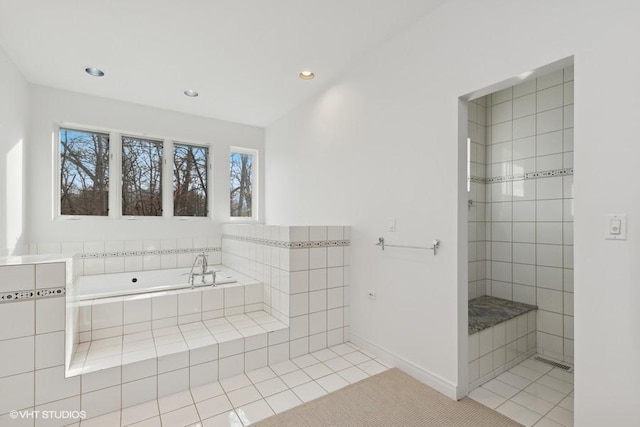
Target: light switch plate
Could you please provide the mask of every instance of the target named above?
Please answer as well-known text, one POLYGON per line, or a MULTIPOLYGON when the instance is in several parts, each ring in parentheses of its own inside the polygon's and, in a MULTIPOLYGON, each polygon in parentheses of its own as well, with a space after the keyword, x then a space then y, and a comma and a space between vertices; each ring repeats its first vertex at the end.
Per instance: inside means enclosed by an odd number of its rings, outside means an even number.
POLYGON ((605 239, 614 240, 626 240, 627 232, 627 214, 607 214, 605 217, 605 239))

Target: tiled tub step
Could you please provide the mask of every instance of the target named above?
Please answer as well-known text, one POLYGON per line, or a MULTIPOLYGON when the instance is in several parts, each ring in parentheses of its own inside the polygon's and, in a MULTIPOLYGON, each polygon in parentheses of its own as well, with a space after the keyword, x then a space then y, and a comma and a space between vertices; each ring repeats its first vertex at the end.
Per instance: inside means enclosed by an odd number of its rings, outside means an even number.
POLYGON ((178 391, 184 383, 192 386, 214 380, 226 378, 288 359, 289 355, 289 327, 264 311, 255 311, 248 313, 138 332, 115 337, 95 340, 79 344, 75 350, 67 376, 83 375, 120 366, 143 367, 147 369, 157 369, 159 395, 178 391), (172 374, 171 378, 166 377, 163 384, 163 374, 172 374))

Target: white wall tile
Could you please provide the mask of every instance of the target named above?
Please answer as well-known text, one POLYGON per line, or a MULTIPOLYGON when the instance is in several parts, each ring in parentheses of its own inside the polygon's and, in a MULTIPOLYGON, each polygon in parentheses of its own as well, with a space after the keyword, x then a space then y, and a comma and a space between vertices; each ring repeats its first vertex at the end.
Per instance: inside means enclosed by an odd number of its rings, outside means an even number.
POLYGON ((532 265, 519 264, 513 263, 513 279, 514 283, 525 285, 534 286, 536 285, 536 266, 532 265))
POLYGON ((563 152, 563 131, 557 131, 543 134, 537 136, 536 141, 536 156, 544 156, 563 152))
POLYGON ((157 377, 153 376, 153 377, 146 378, 122 384, 122 409, 126 408, 157 399, 157 377))
POLYGON ((513 159, 515 160, 535 157, 536 153, 536 138, 532 136, 520 139, 513 140, 513 159))
POLYGON ((525 243, 513 243, 513 263, 530 264, 536 264, 536 254, 535 250, 537 245, 525 243))
POLYGON ((541 332, 559 336, 562 336, 563 332, 563 317, 561 314, 549 312, 544 310, 538 310, 537 315, 537 330, 541 332))
POLYGON ((512 122, 513 130, 513 139, 519 139, 534 136, 536 133, 536 116, 528 116, 516 119, 512 122))
POLYGON ((513 118, 512 109, 513 111, 513 106, 511 101, 506 101, 499 104, 492 105, 492 117, 491 122, 493 125, 504 122, 511 121, 513 118))
POLYGON ((0 396, 3 396, 0 400, 0 413, 7 413, 11 410, 16 410, 28 408, 34 406, 34 371, 22 374, 0 378, 0 396))
POLYGON ((242 354, 232 356, 228 357, 219 359, 219 378, 222 379, 229 378, 238 375, 242 374, 244 371, 244 355, 242 354))
POLYGON ((232 287, 224 288, 224 305, 225 309, 232 307, 244 306, 244 287, 240 286, 235 286, 237 287, 232 287))
POLYGON ((190 387, 192 388, 197 387, 203 385, 212 383, 218 380, 218 361, 211 361, 203 364, 195 365, 190 368, 190 387))
POLYGON ((60 366, 39 370, 35 372, 35 404, 37 405, 81 394, 80 393, 80 377, 65 378, 64 370, 64 366, 60 366))
POLYGON ((513 242, 524 243, 536 243, 536 222, 513 222, 513 242))
POLYGON ((33 290, 35 287, 35 271, 33 265, 16 265, 14 266, 4 266, 0 267, 0 292, 24 290, 33 290))
POLYGON ((312 313, 320 311, 325 311, 327 308, 327 290, 320 290, 318 291, 313 291, 309 293, 309 313, 312 313))
POLYGON ((527 95, 516 98, 513 101, 513 118, 518 118, 531 115, 536 113, 536 95, 532 93, 527 95))
POLYGON ((536 95, 537 95, 537 112, 540 112, 549 110, 563 106, 564 96, 563 89, 563 85, 557 85, 552 87, 538 91, 536 95))
POLYGON ((559 222, 541 222, 537 224, 536 235, 537 233, 537 243, 552 244, 563 244, 563 223, 559 222))
MULTIPOLYGON (((92 306, 92 329, 101 329, 119 326, 123 324, 123 302, 112 302, 114 303, 96 304, 92 306)), ((64 310, 62 310, 63 316, 64 318, 64 310)))
POLYGON ((81 382, 82 392, 85 393, 110 387, 118 385, 122 383, 122 369, 120 365, 112 368, 102 370, 81 375, 81 382))
POLYGON ((562 221, 563 215, 563 200, 541 200, 536 202, 536 221, 562 221))
POLYGON ((545 111, 537 114, 536 130, 538 134, 541 134, 561 130, 563 129, 563 108, 557 108, 551 110, 545 111))
POLYGON ((202 293, 199 291, 194 291, 190 292, 178 293, 178 315, 181 316, 194 314, 198 314, 201 312, 202 304, 202 293))
POLYGON ((537 288, 537 304, 540 310, 544 310, 549 312, 562 313, 563 309, 563 295, 561 291, 554 290, 541 288, 537 288))
POLYGON ((86 412, 88 418, 94 417, 118 410, 121 408, 121 385, 111 387, 88 393, 83 393, 81 396, 81 409, 86 412))
POLYGON ((536 220, 536 203, 533 201, 521 201, 515 202, 514 200, 513 205, 513 221, 527 221, 531 222, 536 220))
POLYGON ((159 319, 173 317, 177 317, 178 313, 177 295, 173 294, 174 295, 165 295, 158 297, 152 298, 152 319, 159 319))
POLYGON ((563 196, 563 184, 562 177, 552 177, 548 178, 542 178, 537 181, 537 199, 561 199, 563 196))
POLYGON ((35 337, 35 368, 40 369, 47 368, 64 364, 65 350, 65 331, 59 331, 50 333, 37 335, 35 337))
POLYGON ((0 365, 0 377, 2 377, 32 371, 34 367, 34 347, 35 343, 34 336, 26 337, 0 341, 0 355, 2 355, 2 362, 0 365))
POLYGON ((513 300, 519 302, 534 305, 536 304, 536 290, 535 286, 529 286, 514 284, 513 287, 513 300))
POLYGON ((553 154, 555 155, 541 156, 536 158, 536 171, 540 172, 545 171, 561 169, 563 166, 563 154, 553 154))
POLYGON ((549 289, 562 290, 563 278, 563 270, 560 268, 547 267, 541 266, 537 266, 537 286, 543 288, 549 289))
POLYGON ((137 380, 143 378, 157 375, 157 359, 155 358, 130 364, 122 365, 122 379, 124 383, 137 380))
POLYGON ((327 250, 327 267, 338 267, 344 265, 344 247, 328 247, 327 250))
POLYGON ((145 299, 140 299, 124 301, 124 323, 127 324, 142 322, 151 320, 151 308, 152 298, 143 298, 145 299))
POLYGON ((541 266, 556 267, 562 267, 563 259, 562 246, 556 245, 551 245, 537 244, 536 247, 537 264, 541 266))
POLYGON ((327 287, 329 288, 340 287, 344 286, 345 282, 344 278, 345 272, 345 267, 333 267, 327 269, 327 287))
POLYGON ((182 391, 189 389, 189 368, 185 368, 158 375, 158 397, 164 397, 182 391))
POLYGON ((507 282, 492 280, 491 283, 491 295, 495 297, 510 300, 512 300, 513 296, 512 294, 513 290, 513 286, 510 279, 509 282, 507 282))

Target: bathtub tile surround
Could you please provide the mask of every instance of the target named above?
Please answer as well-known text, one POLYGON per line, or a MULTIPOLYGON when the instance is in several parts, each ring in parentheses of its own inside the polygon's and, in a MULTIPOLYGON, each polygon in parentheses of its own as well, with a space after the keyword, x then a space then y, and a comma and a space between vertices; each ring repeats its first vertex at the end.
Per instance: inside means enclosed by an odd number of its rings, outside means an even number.
MULTIPOLYGON (((330 342, 340 346, 348 335, 348 314, 346 293, 348 289, 348 227, 281 227, 285 231, 274 240, 288 244, 224 239, 221 254, 225 249, 225 242, 246 245, 253 253, 226 251, 226 257, 251 278, 260 271, 265 282, 254 279, 239 294, 232 286, 194 291, 173 291, 157 297, 117 297, 83 309, 79 305, 65 304, 65 299, 77 301, 78 291, 72 280, 74 274, 85 273, 88 257, 67 259, 42 255, 2 258, 0 294, 19 294, 25 300, 10 298, 0 304, 0 351, 12 362, 0 369, 0 392, 7 397, 0 405, 0 420, 6 420, 10 409, 57 409, 86 410, 91 418, 249 371, 281 363, 316 350, 320 356, 330 342), (71 365, 74 346, 76 350, 73 362, 80 363, 86 373, 65 378, 65 368, 71 365), (160 315, 154 325, 153 312, 160 315)), ((136 254, 96 257, 102 261, 121 258, 125 264, 146 256, 182 255, 165 253, 136 254)), ((86 246, 95 254, 119 251, 103 242, 86 246)), ((117 244, 125 251, 149 250, 139 244, 117 244)))
POLYGON ((349 258, 350 228, 341 226, 278 226, 225 224, 222 233, 222 264, 264 283, 265 305, 271 308, 271 315, 288 324, 291 332, 290 355, 295 357, 348 341, 349 321, 348 301, 349 285, 349 258))
POLYGON ((57 253, 75 255, 76 261, 74 265, 76 275, 93 275, 148 270, 169 269, 181 267, 191 267, 195 257, 204 251, 208 256, 210 264, 221 264, 221 250, 219 238, 209 238, 193 237, 195 238, 136 240, 117 240, 74 242, 38 242, 29 244, 29 253, 33 255, 40 254, 53 254, 57 253))
POLYGON ((470 198, 473 202, 469 210, 469 299, 485 294, 538 306, 536 335, 538 353, 573 364, 573 68, 571 67, 469 102, 469 136, 472 142, 470 153, 472 180, 470 198))

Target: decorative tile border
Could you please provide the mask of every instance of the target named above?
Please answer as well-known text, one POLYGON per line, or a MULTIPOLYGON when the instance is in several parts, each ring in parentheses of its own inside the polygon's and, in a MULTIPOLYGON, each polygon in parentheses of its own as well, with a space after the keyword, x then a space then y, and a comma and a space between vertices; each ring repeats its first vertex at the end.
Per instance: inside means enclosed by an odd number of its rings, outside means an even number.
POLYGON ((76 256, 81 259, 87 259, 106 258, 130 256, 166 255, 177 254, 202 253, 203 252, 220 252, 222 247, 205 247, 203 248, 195 248, 173 249, 148 250, 132 251, 103 252, 101 253, 81 253, 76 256))
POLYGON ((268 246, 290 249, 316 248, 321 247, 342 247, 350 245, 350 240, 334 240, 316 241, 294 242, 289 242, 243 236, 231 235, 222 235, 222 239, 227 239, 268 246))
POLYGON ((470 177, 471 182, 483 184, 517 181, 540 178, 543 178, 556 176, 573 175, 575 169, 571 168, 563 168, 565 169, 560 169, 522 174, 516 175, 503 176, 487 178, 479 177, 474 176, 470 177))
POLYGON ((59 297, 65 296, 66 292, 66 287, 58 287, 56 288, 39 289, 35 291, 31 290, 11 291, 10 292, 0 293, 0 303, 7 303, 20 302, 37 299, 59 297))

